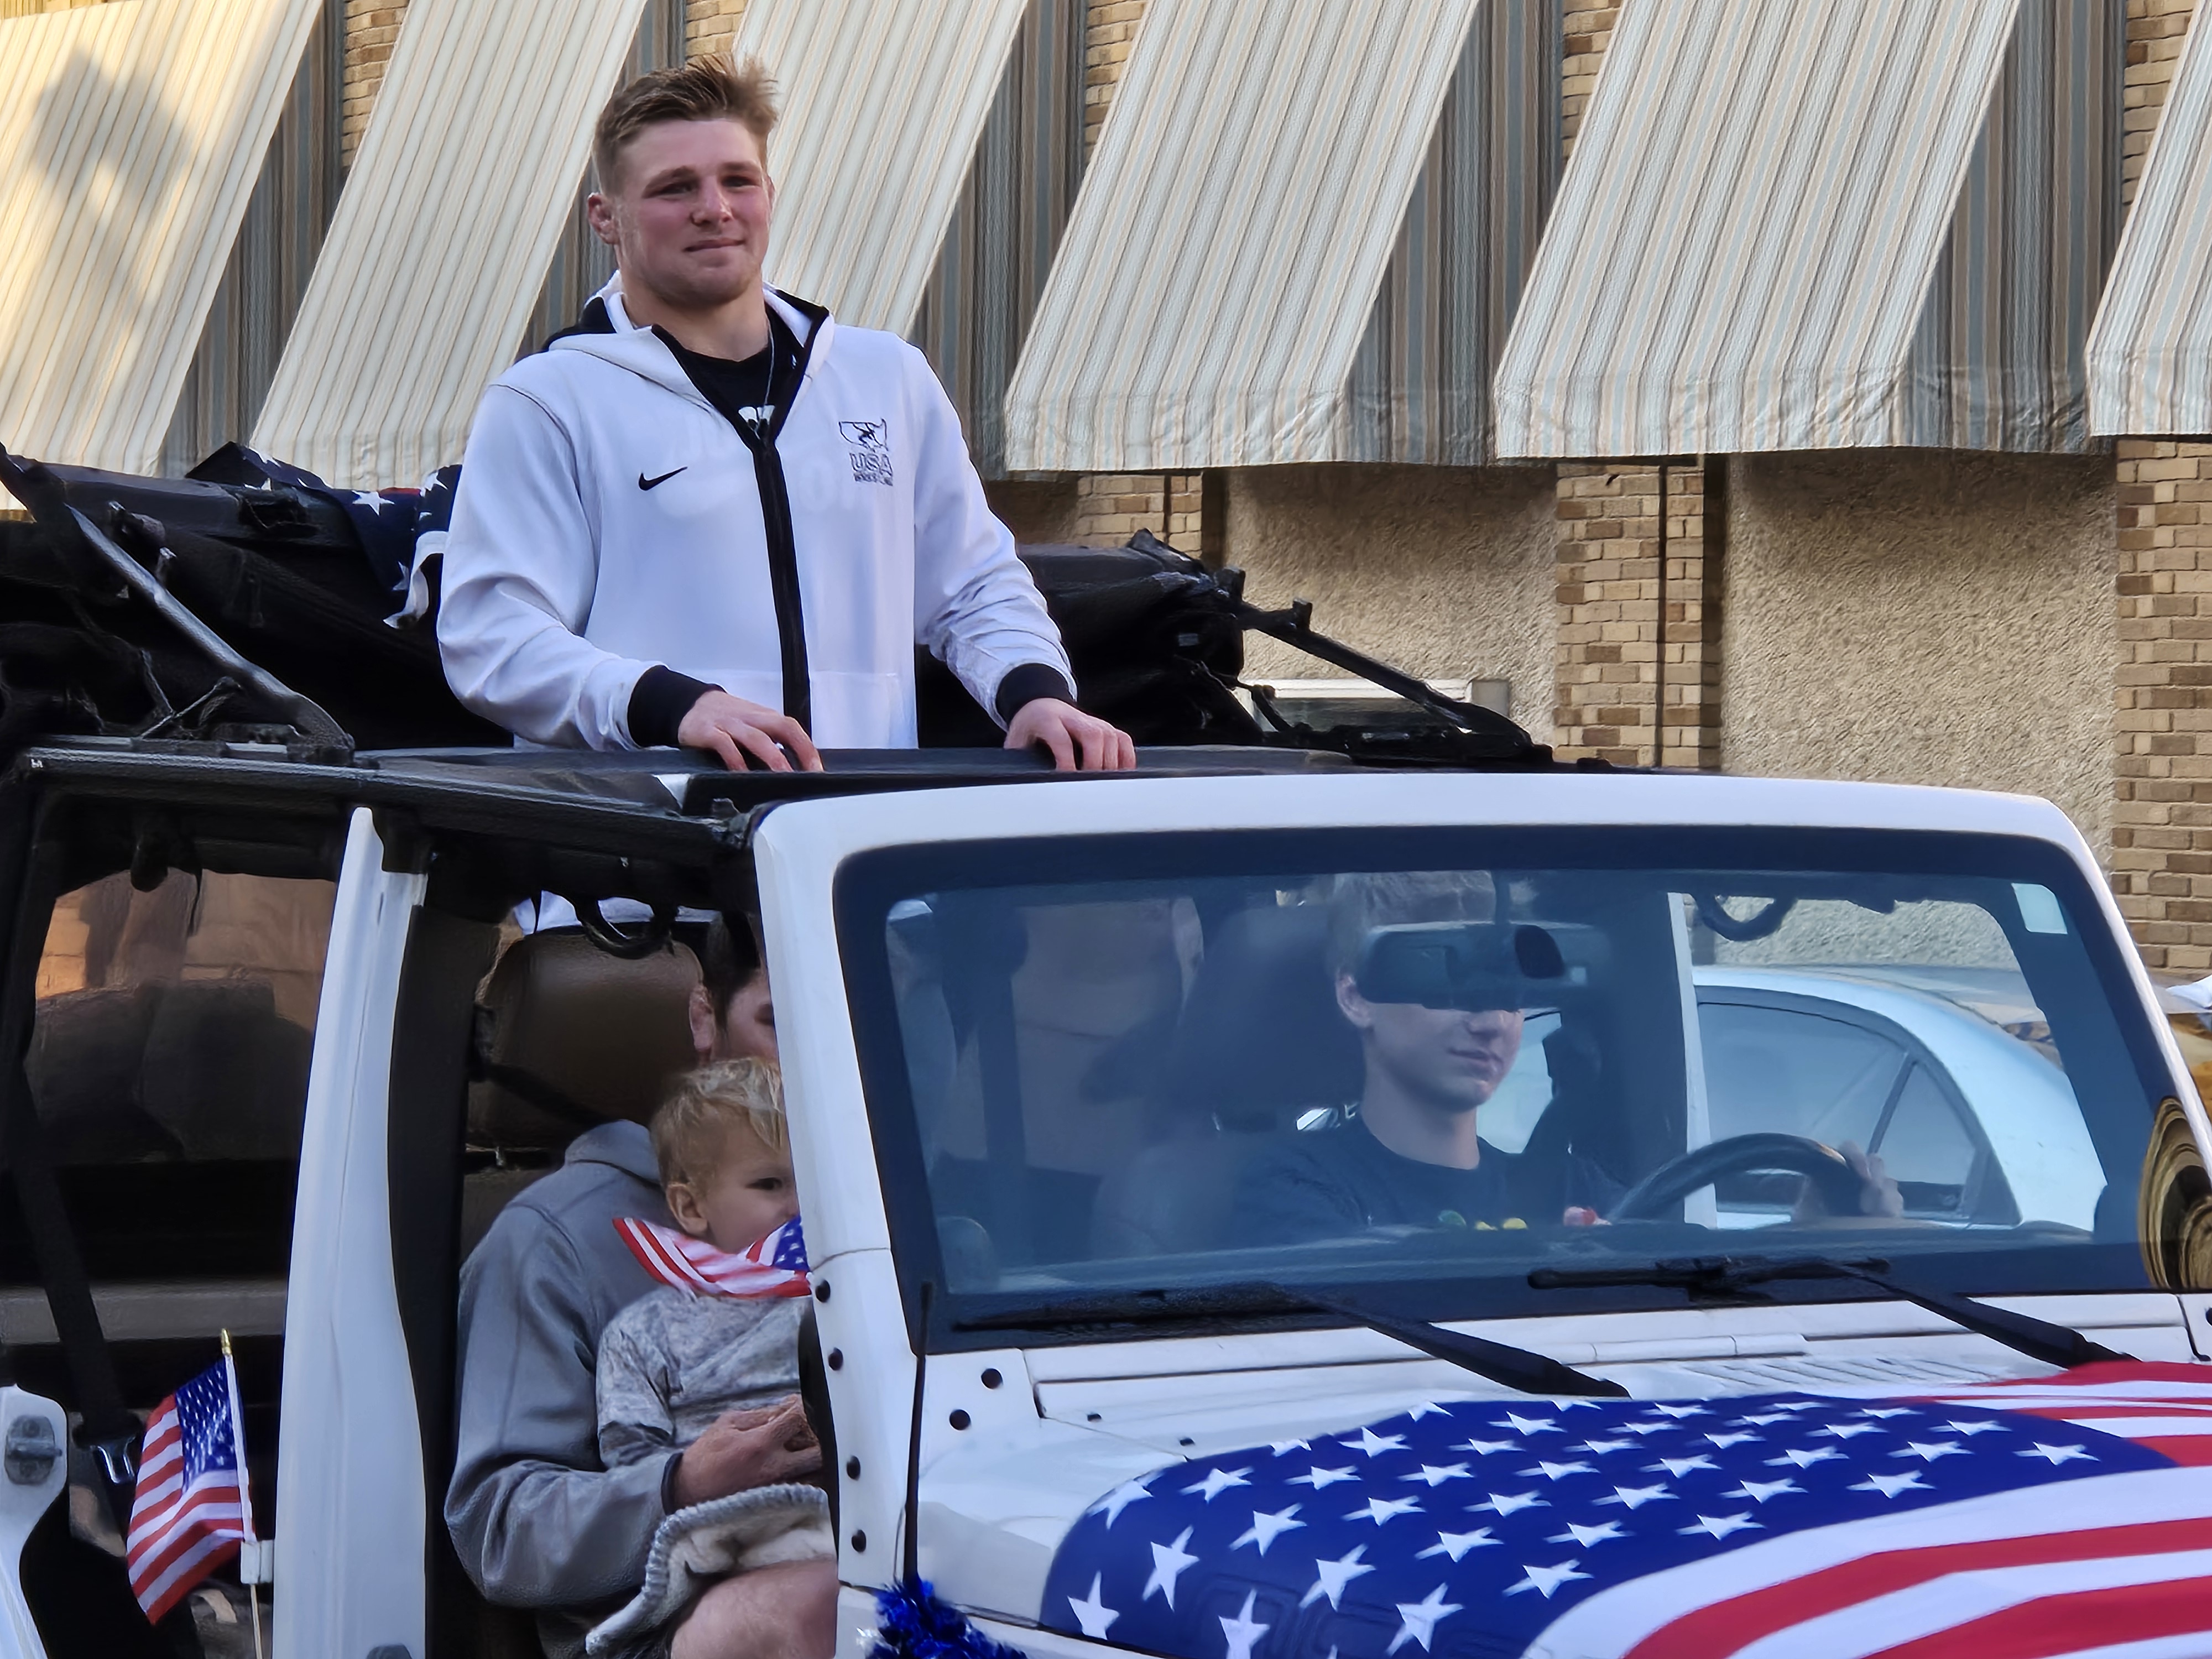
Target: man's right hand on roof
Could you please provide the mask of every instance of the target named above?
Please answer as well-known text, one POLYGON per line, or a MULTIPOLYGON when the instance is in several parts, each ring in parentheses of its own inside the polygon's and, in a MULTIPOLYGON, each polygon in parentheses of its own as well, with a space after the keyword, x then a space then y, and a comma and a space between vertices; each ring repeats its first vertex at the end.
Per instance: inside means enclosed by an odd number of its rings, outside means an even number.
POLYGON ((801 769, 823 770, 820 754, 804 727, 797 721, 773 709, 714 689, 702 695, 681 720, 677 734, 679 745, 715 754, 732 771, 748 769, 747 754, 770 770, 792 770, 794 758, 801 769))

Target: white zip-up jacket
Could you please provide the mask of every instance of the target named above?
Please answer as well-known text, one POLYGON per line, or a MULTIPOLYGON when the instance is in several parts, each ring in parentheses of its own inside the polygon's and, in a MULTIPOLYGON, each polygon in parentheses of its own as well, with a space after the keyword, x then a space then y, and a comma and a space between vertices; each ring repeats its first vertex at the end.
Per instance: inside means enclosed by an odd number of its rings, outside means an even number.
MULTIPOLYGON (((532 743, 619 749, 673 740, 672 730, 632 733, 631 697, 647 672, 659 666, 770 708, 783 708, 782 662, 762 496, 752 450, 692 383, 660 337, 629 321, 616 277, 600 294, 612 331, 571 333, 515 364, 488 388, 471 428, 446 548, 438 633, 447 676, 461 702, 532 743)), ((1037 664, 1073 684, 1058 634, 1006 529, 990 513, 953 410, 922 355, 893 334, 849 327, 770 290, 769 302, 809 351, 775 444, 787 493, 811 699, 811 733, 822 748, 912 747, 917 741, 913 647, 926 645, 994 715, 1008 672, 1037 664)))

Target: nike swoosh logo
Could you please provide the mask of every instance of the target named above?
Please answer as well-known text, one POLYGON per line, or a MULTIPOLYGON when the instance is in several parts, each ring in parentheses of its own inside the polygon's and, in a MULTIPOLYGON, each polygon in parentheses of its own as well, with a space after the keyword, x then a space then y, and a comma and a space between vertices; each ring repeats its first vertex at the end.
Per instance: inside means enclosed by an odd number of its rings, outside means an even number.
POLYGON ((641 490, 651 490, 688 468, 684 465, 667 472, 649 479, 641 471, 638 479, 638 485, 641 490))

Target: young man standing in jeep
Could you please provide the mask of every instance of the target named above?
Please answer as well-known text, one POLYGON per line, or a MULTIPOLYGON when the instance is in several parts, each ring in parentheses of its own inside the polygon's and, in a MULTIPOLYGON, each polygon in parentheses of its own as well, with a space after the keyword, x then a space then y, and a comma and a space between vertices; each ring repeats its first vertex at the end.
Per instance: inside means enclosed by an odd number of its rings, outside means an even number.
POLYGON ((949 402, 918 351, 894 335, 838 325, 823 307, 769 289, 762 277, 775 196, 765 148, 777 113, 763 67, 713 58, 647 75, 617 94, 599 120, 594 154, 602 187, 586 204, 593 229, 618 252, 618 271, 572 328, 489 387, 471 430, 447 551, 439 634, 447 677, 462 701, 532 742, 615 749, 674 744, 715 753, 728 765, 819 766, 817 747, 904 747, 917 741, 913 647, 926 645, 1007 728, 1007 746, 1046 745, 1061 768, 1120 769, 1134 763, 1127 736, 1074 708, 1071 671, 1055 629, 1006 531, 990 513, 949 402))

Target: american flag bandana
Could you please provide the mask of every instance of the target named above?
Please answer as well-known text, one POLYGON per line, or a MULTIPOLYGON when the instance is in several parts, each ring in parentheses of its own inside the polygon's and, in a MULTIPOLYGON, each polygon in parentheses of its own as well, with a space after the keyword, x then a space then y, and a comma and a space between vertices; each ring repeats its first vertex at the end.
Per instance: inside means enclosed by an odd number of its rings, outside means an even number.
POLYGON ((796 1217, 740 1253, 726 1252, 679 1231, 635 1218, 617 1218, 614 1224, 634 1255, 650 1274, 664 1283, 698 1294, 746 1298, 805 1297, 809 1293, 808 1267, 799 1218, 796 1217))
POLYGON ((1083 1515, 1056 1551, 1042 1613, 1048 1627, 1174 1659, 2199 1659, 2212 1653, 2212 1367, 2123 1362, 1916 1398, 1779 1394, 1670 1402, 1579 1399, 1437 1403, 1344 1432, 1281 1442, 1170 1466, 1109 1492, 1083 1515))
POLYGON ((240 1541, 253 1536, 244 1486, 231 1363, 226 1358, 187 1382, 157 1405, 144 1430, 126 1546, 126 1569, 133 1593, 150 1620, 158 1621, 202 1579, 235 1553, 240 1541))

